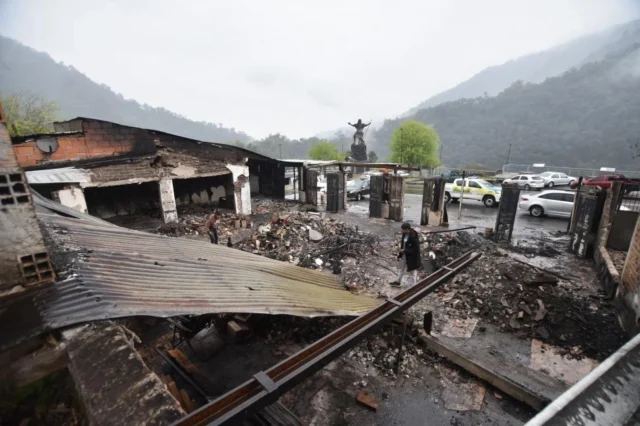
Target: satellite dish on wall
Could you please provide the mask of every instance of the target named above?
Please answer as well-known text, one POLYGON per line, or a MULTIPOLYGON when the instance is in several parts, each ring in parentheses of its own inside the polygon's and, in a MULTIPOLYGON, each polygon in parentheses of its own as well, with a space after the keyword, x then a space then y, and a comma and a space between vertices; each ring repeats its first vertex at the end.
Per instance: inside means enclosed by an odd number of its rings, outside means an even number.
POLYGON ((57 151, 58 147, 58 142, 56 138, 43 138, 36 141, 36 145, 39 149, 45 153, 52 153, 57 151))

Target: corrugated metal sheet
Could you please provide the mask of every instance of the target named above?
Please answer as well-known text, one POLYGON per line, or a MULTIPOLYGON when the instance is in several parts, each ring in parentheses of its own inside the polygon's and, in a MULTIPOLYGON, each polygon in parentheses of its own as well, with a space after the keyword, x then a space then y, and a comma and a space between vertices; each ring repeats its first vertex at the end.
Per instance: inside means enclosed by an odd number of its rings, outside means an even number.
POLYGON ((78 169, 67 167, 69 168, 63 168, 44 170, 27 171, 26 173, 27 179, 29 184, 41 184, 64 183, 87 183, 91 181, 91 174, 88 170, 78 169))
MULTIPOLYGON (((22 302, 22 316, 37 311, 40 318, 38 322, 32 318, 26 322, 27 329, 15 329, 0 331, 0 345, 5 345, 5 338, 13 339, 35 334, 43 330, 57 328, 93 320, 133 316, 167 317, 181 315, 215 313, 251 313, 305 316, 360 315, 378 304, 378 300, 349 293, 332 276, 230 248, 201 241, 163 236, 134 231, 112 225, 40 211, 37 216, 45 226, 54 245, 54 259, 66 259, 70 274, 69 278, 22 302)), ((0 318, 21 328, 23 324, 8 320, 9 315, 16 315, 14 308, 0 312, 0 318)))

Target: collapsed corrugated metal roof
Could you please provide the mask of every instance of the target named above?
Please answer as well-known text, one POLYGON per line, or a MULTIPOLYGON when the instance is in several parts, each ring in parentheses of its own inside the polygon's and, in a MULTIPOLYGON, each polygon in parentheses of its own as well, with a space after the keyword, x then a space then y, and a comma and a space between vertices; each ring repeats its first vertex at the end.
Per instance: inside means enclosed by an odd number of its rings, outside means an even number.
POLYGON ((75 212, 74 217, 65 217, 52 211, 51 203, 34 198, 35 203, 47 209, 39 209, 38 216, 48 236, 54 262, 64 280, 0 313, 0 320, 7 320, 20 309, 20 317, 40 315, 17 324, 14 317, 11 321, 16 327, 3 327, 0 331, 0 345, 36 334, 42 331, 94 320, 132 316, 169 317, 179 315, 218 313, 242 313, 281 314, 303 316, 360 315, 379 303, 374 299, 349 293, 331 276, 238 250, 201 241, 148 234, 86 219, 84 214, 75 212), (60 270, 61 265, 67 272, 60 270))

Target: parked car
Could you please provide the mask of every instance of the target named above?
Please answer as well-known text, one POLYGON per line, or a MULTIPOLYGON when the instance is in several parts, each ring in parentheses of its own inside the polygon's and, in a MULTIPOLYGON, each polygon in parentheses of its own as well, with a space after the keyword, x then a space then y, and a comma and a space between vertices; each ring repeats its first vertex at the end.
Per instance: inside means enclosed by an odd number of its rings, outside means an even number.
POLYGON ((347 189, 347 197, 355 199, 359 201, 366 195, 370 195, 370 180, 351 180, 347 182, 346 191, 347 189))
POLYGON ((547 216, 564 217, 569 218, 572 212, 575 199, 575 193, 570 191, 556 190, 547 190, 540 193, 534 194, 528 194, 522 195, 518 206, 520 210, 529 212, 531 216, 538 217, 547 216))
POLYGON ((501 192, 501 188, 481 179, 464 179, 464 187, 462 179, 457 179, 452 183, 445 184, 445 202, 454 201, 459 200, 464 192, 464 200, 468 199, 480 201, 487 207, 492 207, 500 202, 501 192))
POLYGON ((570 185, 578 181, 578 179, 559 172, 548 171, 538 175, 543 178, 545 183, 545 187, 552 188, 555 186, 570 185))
POLYGON ((405 171, 398 171, 397 174, 399 176, 405 177, 409 177, 410 176, 409 172, 405 171))
POLYGON ((372 177, 371 176, 381 175, 382 173, 382 172, 374 170, 370 171, 367 171, 361 174, 360 177, 361 180, 368 180, 372 177))
POLYGON ((526 175, 518 175, 508 179, 504 180, 503 183, 516 184, 520 187, 526 190, 537 189, 543 189, 545 185, 544 179, 538 175, 526 175))
MULTIPOLYGON (((597 186, 606 189, 610 188, 615 181, 622 181, 622 188, 625 194, 640 190, 640 179, 635 179, 627 178, 623 175, 617 174, 615 175, 605 175, 589 178, 583 180, 583 185, 592 186, 597 186)), ((571 186, 573 187, 577 186, 577 181, 571 186)))

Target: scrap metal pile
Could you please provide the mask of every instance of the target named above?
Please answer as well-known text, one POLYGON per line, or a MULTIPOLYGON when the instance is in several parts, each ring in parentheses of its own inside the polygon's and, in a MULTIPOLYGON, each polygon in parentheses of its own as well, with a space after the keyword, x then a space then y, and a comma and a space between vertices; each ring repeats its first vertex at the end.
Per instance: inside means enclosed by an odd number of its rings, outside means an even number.
POLYGON ((302 267, 316 269, 330 268, 335 274, 340 274, 345 261, 349 259, 357 261, 375 253, 379 240, 375 235, 361 232, 357 228, 313 212, 290 212, 273 214, 269 222, 261 226, 246 240, 236 245, 236 247, 252 253, 295 264, 302 267))

